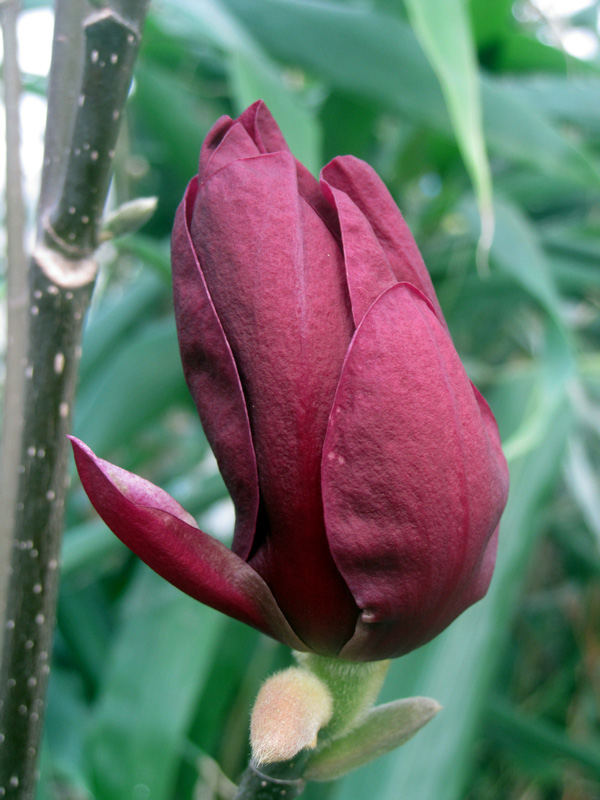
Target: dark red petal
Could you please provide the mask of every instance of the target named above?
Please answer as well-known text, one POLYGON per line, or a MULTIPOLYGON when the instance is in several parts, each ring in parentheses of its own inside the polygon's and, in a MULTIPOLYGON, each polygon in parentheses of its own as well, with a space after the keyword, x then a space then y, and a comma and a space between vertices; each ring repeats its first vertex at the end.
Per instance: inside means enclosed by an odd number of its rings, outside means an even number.
POLYGON ((414 239, 403 217, 385 185, 373 169, 365 162, 352 156, 341 156, 336 158, 323 168, 321 178, 331 186, 345 193, 355 204, 369 221, 387 256, 397 282, 409 282, 418 288, 432 303, 440 320, 444 320, 430 277, 414 239))
POLYGON ((309 171, 300 162, 296 160, 296 167, 299 193, 314 210, 328 228, 336 240, 341 243, 341 234, 339 222, 335 211, 327 201, 322 192, 319 183, 309 171))
POLYGON ((199 173, 200 179, 202 179, 204 171, 214 151, 219 145, 226 133, 235 122, 229 116, 225 115, 217 120, 210 130, 205 138, 201 148, 199 159, 199 173))
POLYGON ((294 648, 307 649, 290 627, 263 580, 253 569, 221 543, 200 530, 191 516, 165 492, 147 481, 99 458, 82 442, 70 436, 78 470, 83 486, 96 510, 111 530, 150 567, 175 586, 197 600, 254 627, 294 648))
POLYGON ((381 293, 395 284, 397 280, 392 271, 387 257, 369 222, 348 195, 332 186, 323 180, 321 184, 323 192, 337 213, 340 225, 345 265, 354 322, 357 327, 368 309, 381 293))
POLYGON ((262 100, 258 100, 246 109, 238 119, 239 123, 245 128, 261 154, 271 153, 280 151, 289 152, 289 147, 278 125, 265 104, 262 100))
MULTIPOLYGON (((366 661, 390 658, 405 654, 406 650, 403 643, 399 646, 398 628, 393 620, 378 623, 366 622, 359 617, 354 635, 342 649, 339 654, 340 658, 355 661, 366 661)), ((444 609, 444 614, 429 630, 428 639, 432 639, 440 633, 465 610, 485 595, 490 583, 495 563, 499 528, 497 528, 485 549, 480 568, 473 577, 444 609)))
POLYGON ((322 481, 326 529, 334 559, 363 613, 355 646, 343 648, 342 657, 381 658, 401 655, 428 641, 480 594, 490 572, 488 545, 506 502, 508 475, 494 426, 481 415, 480 406, 449 337, 426 298, 410 284, 398 284, 381 295, 364 318, 351 344, 334 403, 323 452, 322 481), (477 578, 483 568, 486 580, 477 578))
POLYGON ((214 173, 236 159, 247 158, 260 155, 259 150, 245 129, 239 122, 235 121, 228 128, 220 140, 218 145, 214 148, 199 177, 200 182, 208 180, 214 173))
POLYGON ((217 459, 219 467, 236 508, 236 526, 233 549, 242 558, 247 559, 254 538, 259 502, 257 470, 245 400, 232 352, 207 290, 201 267, 190 239, 188 221, 196 197, 197 183, 195 178, 189 185, 176 216, 172 237, 172 267, 175 310, 181 356, 186 379, 201 419, 205 432, 217 459))
POLYGON ((329 412, 353 328, 340 249, 327 227, 298 193, 295 161, 288 152, 279 152, 231 163, 199 187, 190 231, 212 299, 237 364, 246 399, 258 467, 263 517, 251 563, 265 577, 286 617, 313 649, 339 649, 354 629, 357 609, 331 558, 324 530, 320 486, 320 458, 329 412))
MULTIPOLYGON (((263 154, 289 150, 287 143, 276 122, 264 102, 259 100, 245 110, 238 120, 244 127, 255 143, 259 151, 263 154)), ((329 228, 335 237, 339 238, 339 226, 334 212, 323 196, 317 180, 300 162, 295 160, 299 193, 313 208, 329 228)))

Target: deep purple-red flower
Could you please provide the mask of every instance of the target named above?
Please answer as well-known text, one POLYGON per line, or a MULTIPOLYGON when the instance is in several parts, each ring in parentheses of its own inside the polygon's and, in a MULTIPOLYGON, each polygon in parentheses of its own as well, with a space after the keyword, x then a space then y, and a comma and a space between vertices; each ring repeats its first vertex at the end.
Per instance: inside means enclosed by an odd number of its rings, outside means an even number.
POLYGON ((145 562, 184 592, 298 649, 355 660, 372 660, 402 655, 430 640, 487 591, 494 564, 499 520, 506 501, 509 480, 495 421, 483 398, 468 380, 451 340, 429 276, 413 238, 386 188, 368 164, 349 156, 336 158, 323 169, 319 183, 294 159, 266 106, 258 101, 235 120, 223 116, 209 133, 201 150, 199 172, 190 183, 176 216, 172 241, 173 284, 180 349, 187 381, 237 512, 232 551, 199 529, 193 518, 160 488, 96 457, 83 443, 73 440, 79 474, 92 503, 111 529, 145 562))

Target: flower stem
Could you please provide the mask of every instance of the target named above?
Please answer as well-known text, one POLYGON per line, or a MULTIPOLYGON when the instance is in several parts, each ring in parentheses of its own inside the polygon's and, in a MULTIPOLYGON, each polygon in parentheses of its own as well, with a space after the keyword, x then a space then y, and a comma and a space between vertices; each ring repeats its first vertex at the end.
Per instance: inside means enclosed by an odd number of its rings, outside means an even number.
POLYGON ((326 684, 332 695, 334 711, 331 721, 323 731, 324 735, 330 738, 341 734, 355 725, 357 721, 374 703, 384 682, 391 662, 388 660, 372 662, 350 662, 309 653, 296 653, 296 658, 300 666, 309 670, 326 684))

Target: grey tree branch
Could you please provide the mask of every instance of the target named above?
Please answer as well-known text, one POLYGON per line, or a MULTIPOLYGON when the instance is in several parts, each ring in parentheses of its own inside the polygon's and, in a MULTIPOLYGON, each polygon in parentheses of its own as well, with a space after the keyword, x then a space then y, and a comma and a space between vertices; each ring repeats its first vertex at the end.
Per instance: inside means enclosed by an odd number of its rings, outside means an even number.
POLYGON ((58 568, 66 487, 67 439, 71 418, 83 320, 91 296, 96 270, 93 252, 110 178, 110 164, 149 0, 129 0, 127 20, 110 9, 95 12, 78 0, 58 0, 49 96, 48 126, 37 240, 31 259, 21 327, 9 329, 9 343, 21 354, 7 380, 7 396, 15 386, 15 399, 5 407, 3 430, 3 463, 0 529, 4 549, 10 553, 4 583, 5 599, 0 598, 0 609, 4 606, 2 662, 0 676, 0 796, 28 800, 34 796, 58 585, 58 568))

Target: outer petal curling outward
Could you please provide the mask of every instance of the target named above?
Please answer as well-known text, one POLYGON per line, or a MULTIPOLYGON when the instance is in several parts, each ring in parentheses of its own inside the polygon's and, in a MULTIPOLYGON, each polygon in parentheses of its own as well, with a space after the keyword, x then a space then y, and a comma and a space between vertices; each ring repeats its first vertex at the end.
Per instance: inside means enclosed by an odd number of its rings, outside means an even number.
POLYGON ((197 179, 190 183, 176 216, 172 240, 172 264, 174 299, 180 351, 186 380, 200 416, 205 432, 218 461, 219 467, 236 508, 236 526, 233 549, 242 558, 247 558, 254 538, 259 502, 259 492, 255 457, 245 400, 234 358, 206 287, 202 271, 190 239, 189 221, 197 193, 197 179))
POLYGON ((395 284, 374 303, 358 329, 349 350, 334 403, 323 451, 322 480, 326 529, 334 560, 363 612, 354 637, 339 654, 350 659, 396 657, 432 639, 455 616, 484 592, 490 575, 489 556, 496 544, 489 545, 506 500, 507 474, 505 462, 496 449, 497 432, 489 430, 451 340, 425 297, 410 284, 395 284))
POLYGON ((252 568, 221 543, 200 530, 191 516, 168 494, 149 482, 99 458, 84 444, 70 436, 82 484, 97 512, 116 535, 151 568, 175 586, 192 597, 275 638, 291 647, 303 650, 308 649, 293 631, 284 617, 267 585, 252 568))
POLYGON ((382 180, 368 164, 353 156, 341 156, 335 158, 322 169, 321 178, 329 186, 345 193, 368 220, 386 255, 397 282, 409 282, 419 289, 432 304, 442 324, 446 325, 431 279, 415 241, 401 213, 382 180))

